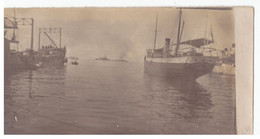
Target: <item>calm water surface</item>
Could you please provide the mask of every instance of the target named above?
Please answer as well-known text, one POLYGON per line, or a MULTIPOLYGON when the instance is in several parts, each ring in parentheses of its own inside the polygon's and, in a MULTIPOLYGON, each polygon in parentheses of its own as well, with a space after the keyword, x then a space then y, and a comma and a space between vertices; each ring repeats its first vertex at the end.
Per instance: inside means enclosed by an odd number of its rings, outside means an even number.
POLYGON ((144 73, 143 62, 129 62, 127 63, 89 60, 82 62, 77 66, 69 65, 62 67, 43 68, 32 71, 23 71, 5 75, 4 110, 4 126, 5 134, 235 134, 234 103, 234 99, 235 77, 212 74, 203 76, 195 81, 179 81, 150 76, 144 73))

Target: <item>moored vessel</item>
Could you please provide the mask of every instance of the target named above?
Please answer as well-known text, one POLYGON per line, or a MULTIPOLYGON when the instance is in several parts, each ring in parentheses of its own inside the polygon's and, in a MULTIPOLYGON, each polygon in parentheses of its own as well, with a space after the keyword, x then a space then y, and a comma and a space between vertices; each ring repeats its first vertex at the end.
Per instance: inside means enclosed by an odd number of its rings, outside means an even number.
POLYGON ((158 19, 158 15, 156 18, 155 38, 154 41, 154 49, 147 49, 146 54, 144 58, 144 64, 145 72, 154 75, 164 76, 169 78, 188 79, 196 79, 199 77, 209 73, 213 70, 214 66, 218 60, 218 57, 210 55, 206 55, 203 51, 208 50, 211 52, 214 48, 206 48, 207 45, 214 43, 213 35, 213 31, 211 29, 211 33, 212 40, 205 38, 199 38, 185 41, 181 41, 183 31, 184 27, 184 20, 182 23, 182 11, 180 8, 179 15, 179 19, 177 35, 177 41, 175 44, 171 43, 171 38, 165 38, 165 44, 163 48, 156 48, 157 25, 158 19), (202 49, 200 48, 205 47, 202 49))
POLYGON ((61 28, 40 28, 39 31, 39 38, 38 47, 38 51, 35 56, 36 61, 42 63, 43 67, 50 66, 62 66, 68 61, 66 57, 65 59, 66 53, 66 46, 62 47, 61 40, 61 28), (54 40, 49 34, 50 33, 57 35, 58 32, 59 38, 59 43, 54 40), (40 34, 44 34, 47 38, 50 44, 45 43, 41 42, 41 38, 43 38, 44 37, 40 34))
POLYGON ((16 18, 16 17, 14 13, 14 17, 5 17, 4 20, 4 66, 5 72, 9 72, 22 70, 27 69, 35 69, 42 66, 41 65, 41 64, 36 61, 34 56, 35 52, 33 49, 33 37, 34 19, 32 18, 16 18), (21 26, 25 26, 23 25, 28 25, 31 27, 30 40, 30 47, 23 51, 19 51, 19 43, 20 45, 19 37, 18 33, 21 26))

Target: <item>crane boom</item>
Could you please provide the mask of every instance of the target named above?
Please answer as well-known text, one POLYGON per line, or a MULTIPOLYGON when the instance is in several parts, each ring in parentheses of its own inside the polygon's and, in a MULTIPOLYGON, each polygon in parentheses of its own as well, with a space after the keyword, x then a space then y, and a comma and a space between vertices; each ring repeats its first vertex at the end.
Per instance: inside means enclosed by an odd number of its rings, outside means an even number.
POLYGON ((57 47, 56 43, 54 42, 46 32, 44 32, 45 34, 52 43, 57 47))

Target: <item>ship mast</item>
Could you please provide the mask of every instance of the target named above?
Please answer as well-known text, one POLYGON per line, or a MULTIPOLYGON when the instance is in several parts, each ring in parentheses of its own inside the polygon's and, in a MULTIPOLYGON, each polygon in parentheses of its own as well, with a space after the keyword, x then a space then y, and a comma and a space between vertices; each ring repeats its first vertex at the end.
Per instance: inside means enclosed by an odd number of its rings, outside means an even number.
POLYGON ((33 32, 34 34, 34 20, 35 19, 31 18, 31 50, 33 50, 33 43, 34 37, 33 39, 34 35, 33 32))
POLYGON ((39 32, 38 41, 38 50, 40 50, 40 42, 41 38, 40 40, 41 34, 41 28, 39 28, 39 32))
POLYGON ((182 12, 180 8, 179 16, 179 20, 178 29, 177 38, 177 42, 175 50, 175 56, 177 56, 179 48, 180 42, 180 34, 181 22, 181 18, 182 12))
MULTIPOLYGON (((13 32, 12 41, 16 41, 17 37, 16 39, 16 27, 19 27, 17 25, 16 14, 15 7, 14 9, 14 18, 13 27, 14 25, 13 32)), ((19 51, 19 47, 18 44, 15 44, 16 48, 14 48, 18 51, 19 51)))
POLYGON ((207 20, 207 15, 206 17, 206 21, 205 25, 206 23, 205 28, 205 32, 204 36, 205 40, 204 41, 204 45, 207 45, 208 43, 208 41, 206 39, 208 34, 207 27, 208 26, 207 23, 208 25, 207 20))
MULTIPOLYGON (((14 8, 14 24, 13 22, 14 26, 15 28, 17 25, 16 16, 16 12, 14 8)), ((16 32, 14 27, 13 32, 13 38, 12 38, 14 42, 16 39, 16 32)))
POLYGON ((154 45, 154 53, 155 51, 156 46, 157 34, 157 28, 158 16, 158 12, 156 16, 156 21, 155 32, 154 45))
POLYGON ((62 47, 61 40, 61 28, 59 28, 60 33, 59 31, 60 35, 60 49, 62 47))

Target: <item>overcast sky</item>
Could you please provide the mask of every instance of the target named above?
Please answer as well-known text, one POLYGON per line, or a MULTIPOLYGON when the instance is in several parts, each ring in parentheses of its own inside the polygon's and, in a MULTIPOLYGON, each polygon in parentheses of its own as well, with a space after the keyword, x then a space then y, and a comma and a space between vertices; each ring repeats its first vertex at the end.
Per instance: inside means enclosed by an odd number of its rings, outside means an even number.
MULTIPOLYGON (((105 55, 110 58, 117 58, 124 56, 128 59, 138 60, 143 58, 145 49, 149 48, 153 48, 156 13, 158 13, 158 26, 157 47, 163 47, 165 37, 172 38, 176 41, 179 9, 173 8, 33 8, 21 9, 15 9, 17 17, 25 17, 34 18, 35 23, 34 32, 34 49, 37 50, 38 46, 38 27, 62 27, 62 43, 67 46, 68 49, 67 56, 76 56, 82 59, 93 59, 99 56, 105 55)), ((183 9, 183 18, 185 22, 184 31, 182 40, 195 39, 195 38, 204 37, 206 29, 209 33, 210 27, 212 25, 215 42, 215 47, 222 49, 226 47, 231 47, 231 44, 234 43, 234 27, 233 10, 205 10, 183 9)), ((30 42, 28 38, 30 34, 30 27, 24 27, 19 31, 20 41, 20 50, 27 48, 29 48, 30 42)), ((13 16, 13 9, 5 9, 5 16, 13 16)), ((52 36, 57 39, 55 35, 52 36)))

